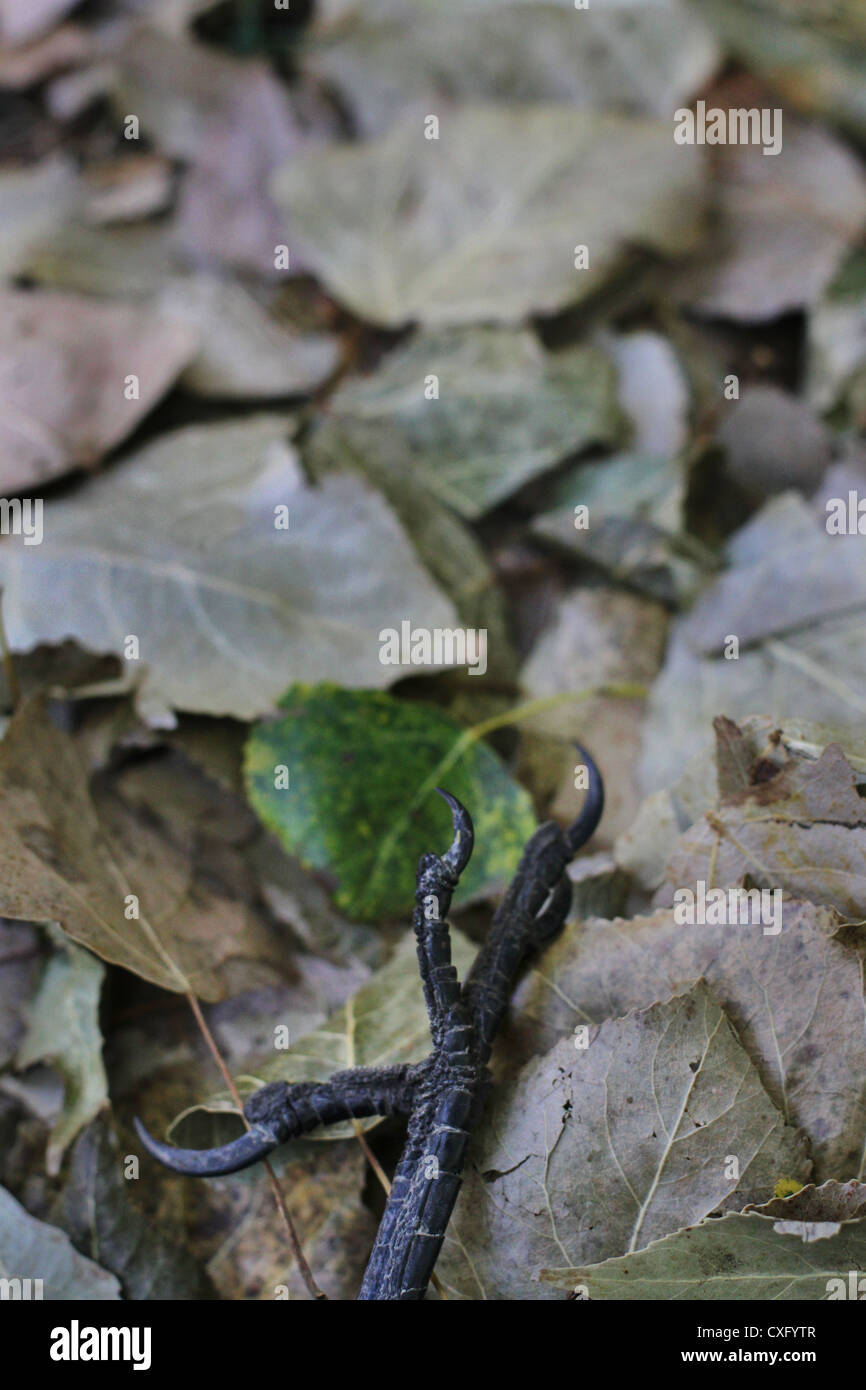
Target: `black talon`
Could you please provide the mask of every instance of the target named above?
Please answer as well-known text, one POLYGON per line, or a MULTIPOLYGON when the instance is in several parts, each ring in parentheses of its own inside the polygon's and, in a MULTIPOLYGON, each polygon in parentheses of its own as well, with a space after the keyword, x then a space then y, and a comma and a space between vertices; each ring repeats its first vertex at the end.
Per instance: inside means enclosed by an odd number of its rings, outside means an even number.
POLYGON ((474 828, 470 814, 462 804, 450 793, 436 786, 435 791, 447 802, 451 810, 454 833, 454 839, 448 851, 440 858, 454 876, 459 878, 471 857, 474 845, 474 828))
POLYGON ((255 1124, 244 1134, 224 1145, 206 1150, 183 1149, 158 1141, 151 1136, 139 1118, 135 1116, 134 1123, 139 1138, 149 1152, 167 1167, 181 1174, 200 1177, 217 1176, 233 1173, 256 1163, 277 1147, 281 1141, 267 1126, 255 1124))
POLYGON ((295 1084, 273 1083, 257 1092, 244 1107, 251 1131, 221 1148, 203 1151, 181 1149, 155 1141, 136 1119, 138 1137, 153 1156, 177 1172, 209 1177, 234 1172, 256 1162, 285 1140, 338 1120, 376 1115, 408 1114, 406 1141, 359 1294, 360 1300, 422 1300, 460 1187, 471 1132, 477 1122, 490 1081, 487 1065, 497 1029, 506 1012, 513 983, 528 956, 562 929, 572 896, 567 862, 594 832, 604 809, 604 790, 600 772, 590 755, 578 744, 591 780, 580 815, 565 833, 551 820, 539 827, 525 848, 518 867, 465 983, 461 986, 452 962, 447 914, 457 882, 473 851, 474 831, 470 814, 452 794, 436 788, 451 809, 455 837, 445 855, 424 854, 418 868, 414 922, 421 977, 429 1015, 433 1050, 424 1062, 377 1068, 356 1068, 334 1074, 328 1081, 295 1084))
POLYGON ((575 745, 589 771, 590 783, 583 806, 577 818, 565 832, 565 839, 572 856, 591 838, 601 819, 604 808, 604 786, 600 771, 590 754, 577 742, 575 745))

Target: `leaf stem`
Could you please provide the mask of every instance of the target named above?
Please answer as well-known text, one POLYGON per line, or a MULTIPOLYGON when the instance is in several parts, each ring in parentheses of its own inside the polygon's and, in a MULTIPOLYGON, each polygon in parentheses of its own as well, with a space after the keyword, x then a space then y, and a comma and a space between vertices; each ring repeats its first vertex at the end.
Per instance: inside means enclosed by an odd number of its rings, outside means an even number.
MULTIPOLYGON (((304 1254, 291 1216, 287 1207, 275 1173, 269 1161, 265 1160, 264 1164, 276 1206, 284 1225, 292 1252, 305 1285, 312 1298, 325 1301, 328 1297, 317 1284, 304 1254)), ((234 1081, 203 1014, 197 997, 188 991, 186 997, 198 1026, 246 1127, 250 1127, 243 1110, 243 1104, 234 1081)))
POLYGON ((599 697, 628 698, 644 698, 647 693, 646 686, 636 682, 621 682, 589 687, 573 692, 564 692, 531 700, 470 727, 465 733, 469 742, 474 742, 501 727, 522 722, 565 704, 582 702, 599 697))

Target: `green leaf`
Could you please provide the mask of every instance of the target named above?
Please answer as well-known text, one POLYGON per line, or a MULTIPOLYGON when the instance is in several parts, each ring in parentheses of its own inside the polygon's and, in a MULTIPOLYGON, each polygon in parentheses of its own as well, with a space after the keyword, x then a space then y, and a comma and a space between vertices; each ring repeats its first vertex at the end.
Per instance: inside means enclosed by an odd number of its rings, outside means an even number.
POLYGON ((77 1253, 66 1234, 52 1226, 33 1218, 5 1188, 0 1187, 0 1278, 42 1280, 44 1300, 118 1300, 121 1296, 117 1279, 97 1264, 77 1253))
POLYGON ((108 1102, 108 1084, 102 1057, 102 1037, 99 1025, 99 1002, 105 971, 100 961, 93 955, 64 938, 60 932, 53 932, 61 948, 48 962, 31 1008, 28 1028, 17 1055, 17 1067, 24 1068, 40 1061, 47 1061, 62 1075, 65 1084, 63 1108, 49 1135, 46 1170, 53 1175, 58 1173, 64 1152, 75 1137, 108 1102))
POLYGON ((634 1254, 583 1267, 545 1269, 540 1277, 546 1283, 571 1291, 580 1286, 594 1300, 797 1300, 862 1297, 855 1286, 866 1263, 866 1219, 843 1222, 834 1235, 810 1242, 807 1223, 786 1223, 752 1212, 725 1216, 673 1234, 634 1254), (849 1292, 848 1271, 856 1271, 854 1294, 849 1292))
POLYGON ((612 442, 621 426, 615 398, 616 378, 611 360, 596 348, 577 348, 553 354, 544 351, 531 331, 480 328, 421 333, 386 358, 374 375, 348 381, 328 402, 329 417, 397 425, 404 442, 403 469, 420 476, 437 498, 471 520, 491 508, 539 473, 589 445, 612 442), (438 397, 428 400, 424 386, 431 375, 438 379, 438 397))
POLYGON ((290 245, 337 299, 361 318, 393 328, 418 318, 428 324, 518 321, 530 312, 553 312, 597 290, 621 266, 627 246, 640 245, 671 257, 689 250, 698 232, 703 165, 698 150, 674 145, 669 125, 550 106, 525 105, 512 110, 494 107, 461 108, 444 118, 440 141, 426 141, 421 116, 408 117, 375 142, 311 149, 280 169, 274 180, 275 196, 288 215, 290 245), (575 269, 575 245, 589 247, 589 268, 575 269))
POLYGON ((577 1265, 632 1251, 711 1212, 741 1189, 770 1193, 779 1173, 805 1169, 797 1137, 770 1100, 729 1022, 704 983, 685 995, 588 1029, 588 1046, 580 1047, 578 1038, 564 1038, 546 1055, 533 1061, 495 1094, 473 1146, 472 1158, 437 1269, 448 1293, 471 1298, 528 1299, 542 1297, 535 1279, 540 1268, 563 1258, 577 1265), (739 1159, 739 1177, 733 1176, 732 1154, 739 1159))
POLYGON ((536 825, 529 797, 510 777, 495 753, 434 707, 397 700, 384 693, 344 690, 335 685, 294 685, 280 701, 286 716, 254 728, 247 745, 245 762, 248 796, 264 823, 279 836, 285 847, 313 868, 328 872, 337 883, 336 904, 353 916, 372 919, 408 913, 413 903, 417 862, 422 852, 444 852, 451 841, 451 816, 433 789, 440 784, 465 804, 475 824, 475 851, 458 890, 458 901, 497 890, 514 871, 524 843, 536 825), (282 764, 289 768, 290 789, 275 790, 275 769, 282 764))

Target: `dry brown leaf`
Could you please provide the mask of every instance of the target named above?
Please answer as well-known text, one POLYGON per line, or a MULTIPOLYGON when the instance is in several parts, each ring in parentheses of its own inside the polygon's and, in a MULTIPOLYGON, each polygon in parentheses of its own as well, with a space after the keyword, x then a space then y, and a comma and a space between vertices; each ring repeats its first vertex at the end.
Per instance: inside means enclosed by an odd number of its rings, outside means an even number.
POLYGON ((20 920, 57 921, 69 935, 108 962, 119 964, 168 990, 193 993, 212 1001, 256 979, 274 979, 274 965, 284 957, 262 924, 255 919, 244 904, 215 894, 192 878, 189 863, 160 829, 135 816, 115 794, 105 790, 94 804, 72 740, 53 725, 40 698, 26 702, 11 721, 0 748, 0 858, 4 866, 0 892, 0 913, 20 920), (137 901, 138 917, 126 915, 135 907, 131 894, 137 901))
POLYGON ((169 388, 196 351, 197 339, 187 326, 163 320, 138 307, 103 303, 51 291, 0 291, 0 487, 7 492, 32 488, 77 466, 91 466, 135 428, 139 421, 169 388), (131 378, 137 378, 138 399, 126 398, 135 388, 131 378))

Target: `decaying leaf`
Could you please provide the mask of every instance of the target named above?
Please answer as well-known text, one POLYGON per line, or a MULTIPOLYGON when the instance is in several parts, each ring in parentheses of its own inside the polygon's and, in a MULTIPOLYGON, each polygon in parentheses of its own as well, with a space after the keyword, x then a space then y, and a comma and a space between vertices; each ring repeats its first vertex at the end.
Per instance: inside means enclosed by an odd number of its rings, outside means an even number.
POLYGON ((709 744, 713 718, 722 712, 734 719, 760 713, 781 724, 792 718, 821 722, 857 738, 864 713, 862 646, 856 635, 862 625, 861 607, 866 603, 866 552, 858 535, 828 535, 823 494, 837 495, 833 469, 823 483, 822 498, 813 509, 794 492, 771 499, 727 544, 729 568, 707 587, 692 611, 674 625, 663 669, 650 694, 641 765, 641 782, 648 793, 678 778, 689 758, 709 744))
MULTIPOLYGON (((263 1062, 257 1060, 237 1082, 242 1093, 270 1081, 300 1082, 327 1079, 333 1072, 355 1066, 388 1065, 422 1060, 430 1051, 430 1026, 419 977, 415 938, 408 930, 388 962, 373 974, 367 982, 319 1026, 263 1062)), ((475 948, 459 930, 452 928, 452 959, 460 977, 464 978, 475 956, 475 948)), ((332 1140, 354 1135, 357 1127, 348 1121, 311 1132, 309 1141, 332 1140)), ((216 1113, 235 1108, 225 1093, 208 1100, 207 1109, 216 1113)), ((357 1122, 364 1129, 379 1123, 375 1118, 357 1122)))
POLYGON ((540 1269, 558 1260, 576 1265, 632 1252, 714 1210, 740 1186, 772 1189, 777 1173, 804 1165, 795 1136, 771 1101, 729 1023, 708 989, 702 983, 677 998, 588 1029, 586 1038, 564 1038, 548 1054, 527 1064, 515 1081, 500 1089, 485 1119, 438 1267, 448 1293, 470 1298, 538 1298, 546 1295, 534 1282, 540 1269))
MULTIPOLYGON (((0 1188, 0 1265, 6 1278, 41 1282, 41 1297, 47 1300, 116 1300, 121 1298, 120 1286, 116 1278, 97 1263, 77 1253, 66 1234, 56 1228, 30 1216, 5 1188, 0 1188)), ((39 1297, 30 1283, 31 1293, 18 1296, 39 1297)))
POLYGON ((678 606, 697 592, 707 558, 683 533, 683 506, 685 498, 685 475, 677 458, 622 454, 601 463, 581 464, 558 481, 548 503, 552 508, 533 519, 532 530, 538 538, 575 559, 586 559, 608 572, 613 580, 623 582, 669 604, 678 606))
POLYGON ((181 192, 181 234, 195 259, 221 261, 274 278, 274 246, 283 241, 279 216, 268 195, 269 173, 291 154, 300 137, 286 91, 261 60, 242 61, 189 39, 148 30, 136 33, 120 52, 112 95, 119 121, 134 112, 140 123, 141 133, 174 157, 190 161, 181 192))
POLYGON ((761 144, 731 144, 724 150, 721 189, 722 243, 698 270, 687 272, 682 290, 691 305, 705 314, 754 322, 769 319, 813 303, 832 279, 847 249, 857 241, 866 218, 866 181, 854 156, 828 133, 813 126, 800 126, 785 115, 784 129, 775 117, 780 149, 767 157, 761 144))
POLYGON ((336 340, 325 335, 294 333, 269 315, 266 308, 237 283, 203 275, 170 282, 157 301, 162 315, 185 324, 197 335, 198 353, 182 374, 181 385, 193 393, 207 397, 260 400, 307 393, 322 385, 338 364, 339 350, 336 340))
POLYGON ((54 727, 37 698, 24 705, 12 721, 0 746, 0 852, 7 867, 0 881, 0 913, 19 919, 58 922, 67 934, 107 961, 119 964, 166 989, 219 999, 231 986, 233 972, 245 962, 280 959, 272 940, 244 905, 213 894, 192 879, 188 862, 167 837, 129 812, 116 798, 104 798, 98 815, 71 738, 54 727))
POLYGON ((5 491, 39 490, 42 483, 76 466, 90 466, 128 435, 171 385, 195 354, 198 337, 189 327, 132 307, 96 303, 90 300, 48 292, 7 291, 0 293, 0 398, 0 486, 5 491))
POLYGON ((0 274, 5 279, 20 272, 29 258, 33 242, 51 233, 72 211, 78 200, 72 167, 64 158, 51 157, 29 168, 5 168, 0 175, 0 274))
POLYGON ((139 671, 138 708, 164 721, 169 708, 250 718, 267 711, 290 683, 301 675, 374 686, 388 685, 407 669, 380 663, 378 632, 390 622, 398 627, 408 612, 419 627, 453 627, 454 610, 422 569, 390 508, 380 495, 351 475, 328 480, 315 489, 306 484, 290 443, 290 420, 270 415, 229 424, 195 427, 161 437, 81 494, 45 503, 43 544, 29 547, 16 535, 0 545, 0 581, 4 589, 4 616, 10 644, 20 650, 72 636, 91 651, 126 653, 128 633, 137 637, 140 663, 127 666, 132 679, 139 671))
MULTIPOLYGON (((633 682, 639 686, 652 681, 661 663, 668 618, 661 605, 643 597, 604 589, 578 589, 567 594, 557 606, 550 624, 542 633, 521 674, 521 687, 529 697, 539 698, 580 691, 605 682, 633 682)), ((608 842, 632 822, 639 800, 633 771, 640 749, 642 701, 600 696, 592 700, 560 707, 538 716, 532 727, 559 740, 575 740, 591 748, 593 757, 605 768, 607 789, 602 842, 608 842)), ((575 765, 580 759, 559 756, 559 795, 552 809, 566 816, 573 806, 575 765)))
POLYGON ((0 1067, 4 1067, 13 1059, 25 1030, 28 1002, 38 982, 42 969, 39 935, 36 929, 22 922, 12 922, 0 919, 0 1067))
POLYGON ((74 0, 0 0, 0 42, 16 45, 29 41, 50 29, 74 5, 74 0))
POLYGON ((626 244, 638 243, 671 257, 688 249, 697 233, 702 183, 700 153, 674 145, 668 125, 549 106, 530 105, 512 110, 493 107, 461 108, 445 124, 439 141, 425 140, 423 117, 406 118, 375 142, 309 151, 278 171, 274 194, 288 216, 289 244, 337 298, 361 318, 396 328, 416 318, 429 325, 517 321, 530 312, 552 312, 595 291, 621 265, 626 244), (580 244, 589 248, 588 267, 576 269, 580 244), (617 180, 609 179, 610 164, 616 164, 617 180))
POLYGON ((578 17, 563 3, 487 3, 470 0, 439 0, 434 10, 418 3, 367 0, 340 29, 311 42, 304 53, 305 66, 336 87, 364 135, 382 132, 407 107, 439 112, 455 103, 474 100, 553 101, 600 110, 626 110, 664 118, 710 76, 718 57, 714 38, 699 18, 673 0, 655 4, 628 3, 585 8, 578 17))
POLYGON ((570 1291, 579 1289, 592 1299, 778 1300, 859 1298, 859 1272, 866 1262, 866 1223, 862 1219, 844 1223, 837 1234, 810 1244, 802 1229, 787 1229, 787 1224, 752 1212, 745 1214, 728 1213, 722 1218, 673 1233, 642 1251, 582 1268, 549 1268, 540 1275, 545 1282, 570 1291), (847 1271, 854 1271, 853 1288, 847 1271))
POLYGON ((418 334, 387 358, 372 377, 346 382, 328 402, 331 418, 393 423, 403 437, 406 466, 421 476, 434 495, 470 519, 491 508, 535 475, 591 444, 611 442, 619 428, 613 365, 599 350, 584 348, 562 353, 545 353, 532 333, 524 330, 475 328, 418 334))
POLYGON ((64 1077, 64 1107, 53 1127, 48 1145, 46 1165, 49 1174, 57 1174, 65 1150, 75 1137, 108 1102, 108 1085, 102 1057, 103 1040, 99 1025, 99 1004, 105 970, 101 963, 94 955, 62 937, 58 931, 60 949, 49 960, 31 1007, 27 1030, 17 1054, 16 1063, 22 1069, 42 1060, 48 1062, 64 1077))
MULTIPOLYGON (((720 925, 679 923, 670 907, 631 921, 571 923, 518 990, 514 1006, 524 1021, 515 1031, 527 1050, 546 1045, 584 1023, 594 1023, 667 998, 703 977, 727 1014, 771 1098, 790 1123, 804 1128, 812 1147, 818 1180, 862 1175, 866 1150, 866 1021, 860 954, 837 934, 836 916, 826 908, 784 899, 779 930, 769 909, 763 921, 720 925)), ((678 880, 697 894, 695 878, 678 880)))
POLYGON ((144 1300, 214 1299, 215 1288, 191 1254, 175 1239, 175 1233, 145 1216, 134 1200, 136 1185, 130 1165, 131 1156, 121 1153, 107 1123, 95 1121, 76 1142, 63 1189, 54 1206, 51 1218, 64 1228, 79 1249, 83 1250, 120 1281, 125 1299, 144 1300))
POLYGON ((780 1220, 819 1224, 833 1223, 838 1225, 842 1222, 866 1217, 866 1184, 853 1180, 845 1183, 830 1180, 818 1187, 810 1183, 786 1198, 774 1198, 763 1205, 747 1208, 780 1220))

